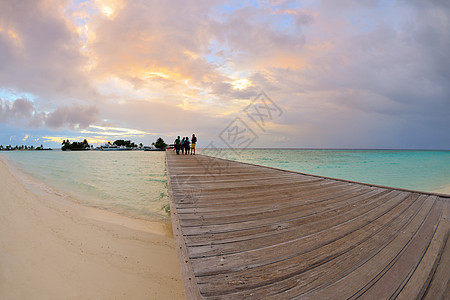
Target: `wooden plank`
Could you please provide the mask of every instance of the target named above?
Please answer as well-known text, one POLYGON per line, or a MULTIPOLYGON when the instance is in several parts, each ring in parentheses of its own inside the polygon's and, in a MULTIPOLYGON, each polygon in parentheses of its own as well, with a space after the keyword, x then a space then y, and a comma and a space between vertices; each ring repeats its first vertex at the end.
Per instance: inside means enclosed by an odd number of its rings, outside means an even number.
MULTIPOLYGON (((235 242, 260 237, 264 235, 268 235, 274 232, 285 231, 295 226, 301 225, 295 221, 297 220, 304 224, 311 220, 307 220, 305 219, 308 214, 308 210, 310 211, 310 215, 316 215, 312 209, 318 206, 310 204, 303 207, 303 212, 299 212, 302 216, 290 220, 286 218, 281 221, 283 222, 275 222, 255 228, 247 228, 242 230, 238 230, 222 232, 216 232, 204 234, 200 234, 186 235, 185 238, 187 244, 191 246, 213 245, 215 244, 235 242)), ((378 192, 376 191, 370 191, 372 192, 346 198, 349 201, 357 201, 363 197, 367 197, 378 192)), ((324 209, 317 209, 317 214, 324 209)), ((326 202, 322 205, 325 206, 326 202)), ((343 196, 342 198, 347 196, 343 196)))
MULTIPOLYGON (((197 183, 188 182, 187 184, 184 184, 183 188, 174 191, 174 196, 181 197, 180 201, 175 202, 178 206, 183 205, 189 205, 195 207, 199 207, 202 203, 214 205, 215 204, 221 205, 225 200, 230 205, 232 199, 234 203, 244 202, 241 197, 235 197, 239 194, 237 189, 220 189, 222 190, 215 189, 207 190, 199 183, 195 188, 196 195, 195 202, 187 202, 182 198, 186 193, 186 188, 194 189, 192 185, 197 183)), ((308 191, 312 192, 315 190, 332 186, 338 186, 342 183, 328 182, 321 180, 315 180, 310 182, 299 185, 285 185, 281 188, 280 185, 276 191, 290 193, 288 192, 308 191)), ((246 197, 264 197, 264 195, 273 193, 269 189, 265 190, 256 190, 246 190, 246 197)), ((258 201, 262 201, 259 198, 258 201)))
POLYGON ((172 189, 172 182, 170 178, 170 170, 168 167, 167 171, 168 183, 168 191, 170 204, 172 225, 173 231, 179 262, 181 274, 185 289, 185 294, 188 299, 194 299, 192 300, 202 299, 193 271, 185 242, 184 241, 182 228, 180 224, 174 200, 172 189))
POLYGON ((450 267, 449 269, 450 261, 450 240, 447 234, 445 241, 445 247, 442 256, 440 260, 435 274, 430 285, 426 291, 426 294, 424 295, 424 299, 434 300, 437 299, 448 299, 450 292, 450 267))
POLYGON ((380 299, 393 298, 397 297, 399 293, 411 276, 427 249, 430 241, 429 237, 434 235, 438 225, 442 210, 442 202, 437 202, 434 209, 430 213, 421 227, 414 235, 397 256, 387 267, 375 282, 363 293, 363 297, 369 299, 380 299))
MULTIPOLYGON (((296 198, 297 201, 290 202, 285 205, 271 205, 270 209, 256 210, 255 212, 252 207, 248 207, 252 212, 244 211, 237 211, 225 213, 203 213, 202 216, 205 219, 199 219, 194 216, 196 215, 184 215, 180 216, 181 220, 183 226, 190 227, 213 225, 221 225, 256 220, 260 220, 268 218, 276 218, 291 219, 299 214, 304 215, 306 214, 305 204, 298 198, 296 198)), ((363 202, 354 200, 349 203, 344 203, 331 201, 323 202, 319 209, 316 203, 314 206, 314 212, 321 211, 327 211, 333 209, 337 209, 345 206, 350 208, 351 205, 356 206, 363 202)), ((384 191, 372 191, 373 194, 382 194, 384 191)), ((363 195, 372 194, 370 192, 363 195)))
POLYGON ((345 186, 335 190, 331 193, 326 190, 322 193, 311 196, 308 197, 308 193, 303 193, 300 195, 295 195, 291 192, 286 192, 276 196, 276 193, 267 193, 261 196, 262 197, 269 195, 267 194, 273 195, 265 201, 251 202, 251 204, 243 202, 237 204, 229 205, 224 201, 220 204, 207 206, 207 205, 195 207, 185 207, 179 206, 178 209, 180 215, 189 214, 187 215, 194 214, 192 215, 199 214, 204 215, 210 213, 224 213, 233 212, 237 214, 241 212, 246 213, 245 209, 252 206, 252 211, 262 211, 270 209, 275 206, 280 207, 286 207, 294 205, 298 206, 311 204, 315 202, 331 201, 334 199, 338 199, 334 201, 342 200, 347 197, 349 198, 372 191, 373 189, 369 187, 361 187, 354 185, 349 186, 345 186), (273 201, 274 197, 276 197, 277 201, 273 201))
MULTIPOLYGON (((199 189, 192 190, 192 199, 183 198, 176 203, 177 207, 181 209, 186 208, 192 208, 196 209, 203 208, 213 208, 234 207, 253 207, 262 205, 287 202, 298 201, 298 198, 303 199, 309 197, 311 200, 324 195, 328 198, 335 195, 327 190, 332 189, 336 192, 339 192, 342 187, 340 185, 331 183, 311 186, 298 186, 290 187, 274 190, 259 191, 250 193, 246 193, 245 197, 239 197, 240 193, 229 191, 224 191, 217 195, 207 193, 203 190, 199 189), (340 190, 335 191, 336 187, 340 190), (272 201, 277 198, 276 202, 272 201)), ((179 197, 186 197, 186 190, 184 193, 180 193, 179 197)), ((343 194, 347 192, 342 189, 343 194)))
MULTIPOLYGON (((433 236, 429 246, 417 267, 412 275, 406 283, 404 287, 399 293, 398 298, 409 299, 418 299, 423 297, 428 289, 443 255, 445 247, 447 243, 450 229, 450 220, 448 219, 449 213, 449 202, 443 202, 444 206, 444 210, 439 222, 436 232, 433 236)), ((447 277, 450 278, 450 269, 447 277)), ((434 295, 435 299, 437 299, 438 295, 434 295)), ((440 294, 439 296, 443 296, 445 294, 440 294)), ((438 289, 432 289, 435 291, 438 289)))
POLYGON ((435 262, 436 270, 432 277, 429 285, 424 293, 425 293, 424 298, 429 300, 436 299, 448 299, 450 294, 450 233, 448 228, 450 221, 450 216, 449 209, 450 203, 449 199, 439 199, 443 201, 446 208, 442 217, 441 216, 441 221, 446 223, 447 233, 443 240, 444 248, 440 257, 438 256, 435 262))
MULTIPOLYGON (((314 179, 314 180, 307 181, 295 184, 291 182, 291 184, 289 185, 278 186, 277 189, 269 189, 266 187, 262 189, 245 190, 245 198, 257 197, 259 201, 266 200, 263 196, 267 195, 272 196, 276 195, 276 192, 289 193, 310 192, 308 193, 316 192, 321 189, 326 188, 341 187, 348 186, 348 184, 340 182, 335 182, 324 180, 318 180, 314 179)), ((195 205, 200 205, 203 199, 208 203, 215 204, 212 202, 219 202, 216 204, 220 204, 224 201, 228 203, 239 201, 243 202, 242 197, 240 197, 239 189, 220 189, 216 188, 212 189, 208 189, 199 183, 195 182, 198 187, 197 189, 198 193, 198 199, 196 199, 195 205)), ((181 194, 186 192, 181 189, 174 191, 174 195, 181 194)))
MULTIPOLYGON (((222 286, 221 294, 229 293, 231 298, 237 298, 246 297, 250 294, 264 296, 275 296, 281 293, 285 298, 289 298, 293 295, 301 295, 313 290, 337 281, 347 274, 344 272, 350 272, 364 264, 368 258, 372 257, 398 236, 400 230, 411 228, 415 231, 421 225, 420 221, 411 223, 417 213, 417 208, 421 208, 422 201, 415 201, 416 205, 408 213, 394 219, 377 229, 371 235, 369 230, 358 232, 360 234, 370 234, 357 241, 351 236, 343 240, 339 239, 314 251, 310 251, 290 260, 282 261, 277 264, 271 265, 271 269, 278 271, 270 277, 265 272, 255 268, 248 270, 243 270, 239 273, 226 273, 205 277, 199 277, 199 284, 203 294, 207 284, 214 283, 219 284, 222 280, 230 286, 216 285, 212 291, 217 292, 218 288, 222 286), (241 283, 237 288, 232 286, 237 282, 241 283)), ((316 299, 329 299, 341 293, 332 293, 327 297, 320 297, 316 299)), ((420 210, 421 215, 426 215, 429 211, 430 207, 420 210)))
MULTIPOLYGON (((341 216, 331 216, 327 218, 327 214, 317 214, 310 210, 306 210, 305 212, 300 211, 298 215, 292 216, 292 218, 287 218, 277 217, 258 220, 230 224, 202 226, 191 228, 186 226, 186 232, 194 234, 207 233, 234 232, 239 230, 254 229, 264 226, 276 226, 277 231, 283 230, 283 235, 287 235, 298 226, 303 226, 301 234, 308 235, 342 223, 346 222, 364 215, 359 210, 353 210, 348 213, 341 216)), ((382 201, 389 202, 391 194, 378 195, 376 194, 366 198, 364 204, 364 212, 366 213, 373 209, 378 203, 371 201, 378 196, 381 198, 380 203, 382 201)), ((407 196, 404 194, 396 194, 397 196, 393 198, 393 205, 407 196)), ((333 215, 333 211, 328 211, 329 215, 333 215)))
POLYGON ((310 298, 318 299, 358 297, 441 298, 449 292, 450 247, 448 241, 449 232, 448 197, 340 180, 235 162, 204 156, 177 156, 168 151, 167 160, 170 198, 174 233, 188 299, 240 299, 244 298, 271 299, 310 298))
MULTIPOLYGON (((384 247, 380 247, 376 253, 371 256, 367 256, 365 261, 350 272, 341 275, 342 277, 308 292, 308 294, 302 295, 307 299, 314 299, 318 297, 326 297, 334 294, 338 294, 348 299, 352 297, 356 298, 362 294, 370 285, 375 280, 384 274, 383 272, 395 259, 398 255, 405 247, 414 235, 420 228, 433 208, 434 201, 426 201, 422 206, 420 211, 410 219, 405 227, 397 231, 396 236, 385 244, 384 247)), ((400 213, 397 218, 404 217, 400 213)), ((420 196, 423 198, 427 196, 420 196)))
MULTIPOLYGON (((271 189, 280 191, 301 190, 308 190, 312 188, 316 190, 331 186, 341 186, 345 184, 341 182, 334 182, 327 180, 318 180, 314 179, 307 182, 300 182, 296 183, 290 182, 283 182, 276 185, 274 184, 264 186, 264 190, 256 183, 252 185, 248 185, 233 186, 232 190, 227 187, 207 187, 202 185, 201 182, 197 183, 198 187, 197 190, 201 196, 195 200, 197 204, 205 200, 207 203, 220 202, 225 199, 228 199, 228 203, 243 201, 241 197, 236 197, 229 199, 229 195, 239 195, 244 192, 246 197, 259 196, 264 192, 270 191, 271 189)), ((184 195, 185 191, 185 187, 178 189, 174 189, 174 195, 178 197, 178 194, 184 195)))
MULTIPOLYGON (((403 192, 396 196, 390 199, 389 195, 384 195, 387 204, 379 205, 379 202, 371 202, 363 208, 359 209, 354 208, 350 211, 346 213, 340 213, 340 211, 331 210, 324 214, 313 214, 306 218, 300 218, 288 223, 286 222, 277 224, 284 226, 280 230, 276 230, 271 233, 272 234, 237 242, 224 244, 213 244, 205 246, 193 247, 188 248, 191 258, 200 257, 205 258, 209 256, 222 255, 245 251, 255 250, 260 248, 264 249, 271 246, 279 244, 284 248, 286 242, 292 242, 296 241, 300 244, 303 243, 302 238, 307 236, 311 236, 327 230, 334 232, 341 228, 356 228, 362 224, 366 224, 380 215, 394 207, 407 197, 403 192), (377 206, 377 210, 373 209, 377 206)), ((371 196, 367 201, 374 200, 371 196)))

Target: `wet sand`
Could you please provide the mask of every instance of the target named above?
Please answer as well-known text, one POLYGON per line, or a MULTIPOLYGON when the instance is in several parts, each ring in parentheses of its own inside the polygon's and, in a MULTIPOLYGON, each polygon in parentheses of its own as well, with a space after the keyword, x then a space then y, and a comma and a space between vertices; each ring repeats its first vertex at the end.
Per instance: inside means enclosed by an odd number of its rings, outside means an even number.
POLYGON ((4 159, 0 157, 0 299, 184 299, 184 292, 174 242, 171 232, 170 224, 134 219, 102 210, 83 206, 65 199, 58 195, 30 189, 13 175, 4 159))
POLYGON ((446 186, 441 188, 433 192, 435 192, 441 194, 450 195, 450 185, 448 185, 446 186))

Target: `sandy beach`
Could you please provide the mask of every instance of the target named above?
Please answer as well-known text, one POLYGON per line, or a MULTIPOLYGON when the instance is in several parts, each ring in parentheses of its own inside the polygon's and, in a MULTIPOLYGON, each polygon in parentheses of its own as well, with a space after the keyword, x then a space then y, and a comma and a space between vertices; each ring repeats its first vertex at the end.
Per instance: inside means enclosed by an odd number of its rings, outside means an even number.
POLYGON ((184 292, 170 224, 134 219, 98 209, 82 206, 54 194, 33 191, 11 173, 6 162, 0 156, 0 299, 184 299, 184 292))
POLYGON ((446 195, 450 195, 450 185, 448 185, 446 186, 441 188, 435 191, 437 193, 443 194, 446 195))

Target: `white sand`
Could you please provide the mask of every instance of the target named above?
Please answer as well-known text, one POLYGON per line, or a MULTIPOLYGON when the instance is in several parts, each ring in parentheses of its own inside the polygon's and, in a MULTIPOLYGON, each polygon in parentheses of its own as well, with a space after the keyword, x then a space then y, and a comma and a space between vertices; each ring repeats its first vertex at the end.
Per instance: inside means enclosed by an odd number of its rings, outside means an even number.
POLYGON ((443 187, 435 191, 437 193, 448 195, 450 195, 450 185, 443 187))
POLYGON ((82 206, 52 194, 36 193, 29 189, 12 174, 7 165, 0 157, 0 299, 184 299, 184 294, 177 256, 169 224, 137 220, 101 210, 82 206))

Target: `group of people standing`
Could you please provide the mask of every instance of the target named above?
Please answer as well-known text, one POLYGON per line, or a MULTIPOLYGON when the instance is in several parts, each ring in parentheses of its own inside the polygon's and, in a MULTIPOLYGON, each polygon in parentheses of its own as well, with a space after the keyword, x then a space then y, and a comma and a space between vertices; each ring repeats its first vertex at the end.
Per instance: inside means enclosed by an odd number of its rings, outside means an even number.
POLYGON ((191 140, 189 140, 189 137, 183 137, 181 140, 179 135, 174 143, 174 149, 178 155, 180 154, 180 150, 181 150, 181 154, 190 155, 188 154, 195 155, 195 151, 197 140, 197 138, 194 133, 191 140))

